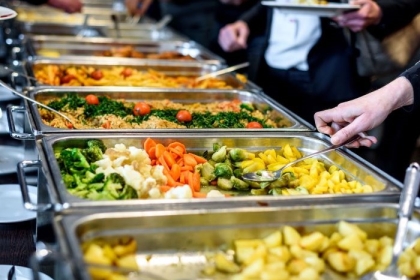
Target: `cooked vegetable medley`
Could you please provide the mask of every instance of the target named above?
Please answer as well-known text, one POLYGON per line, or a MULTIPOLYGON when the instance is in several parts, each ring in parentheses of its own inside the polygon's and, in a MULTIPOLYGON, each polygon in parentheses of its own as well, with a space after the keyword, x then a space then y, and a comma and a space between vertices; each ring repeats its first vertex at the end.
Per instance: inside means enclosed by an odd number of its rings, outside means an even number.
MULTIPOLYGON (((77 129, 146 129, 151 128, 155 129, 172 128, 276 128, 289 126, 289 122, 278 114, 268 107, 260 110, 253 104, 237 100, 207 103, 200 103, 184 104, 172 102, 168 100, 132 102, 121 100, 115 100, 107 97, 90 94, 84 98, 74 94, 68 94, 60 98, 45 103, 52 108, 62 112, 72 120, 77 129)), ((40 108, 41 118, 46 125, 58 128, 73 128, 64 119, 48 110, 40 108)))
POLYGON ((199 155, 187 151, 185 145, 179 142, 173 142, 165 146, 149 138, 144 141, 142 149, 133 146, 127 147, 123 144, 116 144, 112 147, 106 148, 100 140, 87 140, 83 146, 61 149, 55 148, 55 153, 61 173, 63 182, 70 193, 79 197, 94 200, 105 200, 161 198, 193 198, 220 197, 242 195, 292 195, 369 193, 375 191, 372 187, 353 180, 346 180, 344 172, 333 165, 328 168, 320 161, 316 159, 308 159, 291 167, 286 169, 281 178, 273 182, 257 183, 243 180, 241 174, 266 169, 274 170, 281 167, 290 161, 303 156, 295 147, 287 145, 278 151, 270 149, 257 153, 250 152, 239 148, 228 148, 223 145, 215 143, 212 150, 199 155))

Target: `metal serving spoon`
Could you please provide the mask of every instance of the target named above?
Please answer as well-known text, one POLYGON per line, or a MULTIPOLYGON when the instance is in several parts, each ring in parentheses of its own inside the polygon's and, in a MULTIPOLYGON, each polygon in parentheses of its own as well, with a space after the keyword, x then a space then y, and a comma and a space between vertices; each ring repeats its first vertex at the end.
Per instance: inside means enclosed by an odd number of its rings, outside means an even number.
POLYGON ((398 216, 399 217, 397 227, 393 249, 392 261, 389 267, 384 271, 377 271, 373 273, 367 274, 360 279, 363 280, 382 280, 399 279, 403 280, 408 278, 399 274, 397 266, 398 259, 403 249, 403 245, 405 240, 409 222, 411 219, 413 213, 415 201, 418 193, 420 181, 420 166, 416 163, 412 163, 406 170, 403 189, 400 198, 398 216))
POLYGON ((195 79, 197 80, 194 81, 198 82, 206 79, 211 78, 228 73, 235 71, 239 69, 244 68, 249 66, 249 62, 245 62, 245 63, 238 64, 224 69, 220 70, 207 74, 201 76, 195 79))
POLYGON ((38 105, 39 106, 44 108, 60 116, 73 125, 74 130, 75 128, 75 124, 72 120, 62 113, 54 109, 35 100, 24 95, 25 94, 20 93, 17 91, 8 86, 7 84, 0 80, 0 86, 1 86, 7 89, 12 93, 20 97, 38 105))
POLYGON ((308 155, 302 157, 285 165, 281 168, 276 171, 261 170, 261 171, 246 173, 242 175, 243 180, 262 182, 267 182, 274 181, 281 177, 283 170, 299 162, 304 160, 315 156, 321 154, 331 151, 335 150, 353 142, 363 137, 363 134, 357 134, 346 141, 339 145, 333 145, 327 148, 308 155))

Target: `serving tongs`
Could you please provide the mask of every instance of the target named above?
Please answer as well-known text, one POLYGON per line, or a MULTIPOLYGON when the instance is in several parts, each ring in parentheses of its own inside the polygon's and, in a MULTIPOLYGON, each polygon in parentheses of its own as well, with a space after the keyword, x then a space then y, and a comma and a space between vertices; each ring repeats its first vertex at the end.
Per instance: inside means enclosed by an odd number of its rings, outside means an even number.
POLYGON ((217 77, 217 76, 225 74, 236 71, 236 70, 244 68, 249 66, 249 62, 245 62, 245 63, 238 64, 227 68, 210 73, 203 75, 195 79, 196 83, 197 82, 207 79, 217 77))
POLYGON ((37 105, 46 109, 60 116, 71 124, 72 124, 74 130, 75 128, 75 123, 68 117, 62 113, 52 108, 33 99, 28 97, 21 93, 8 86, 7 84, 0 80, 0 86, 4 87, 12 93, 30 102, 37 104, 37 105))

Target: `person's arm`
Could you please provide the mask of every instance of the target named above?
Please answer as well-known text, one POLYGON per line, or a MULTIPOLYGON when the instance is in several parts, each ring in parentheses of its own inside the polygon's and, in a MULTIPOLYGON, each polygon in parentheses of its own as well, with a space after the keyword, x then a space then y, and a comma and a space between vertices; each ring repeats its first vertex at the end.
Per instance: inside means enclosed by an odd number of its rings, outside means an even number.
POLYGON ((152 4, 153 0, 125 0, 126 7, 128 11, 131 15, 136 15, 143 16, 147 11, 151 4, 152 4))
MULTIPOLYGON (((392 111, 405 106, 413 104, 415 99, 413 87, 409 80, 405 77, 399 77, 385 86, 375 91, 353 100, 339 104, 337 107, 316 113, 314 117, 316 126, 318 131, 332 136, 330 141, 334 144, 339 144, 359 133, 370 130, 382 123, 385 119, 392 111)), ((363 146, 370 146, 377 141, 375 137, 370 136, 367 138, 363 138, 357 142, 350 145, 354 147, 363 146)), ((420 102, 417 98, 416 103, 420 102)))
POLYGON ((412 67, 401 74, 401 76, 406 78, 411 84, 413 89, 413 97, 414 99, 413 104, 414 106, 409 110, 418 110, 420 107, 420 62, 417 63, 417 64, 412 67))

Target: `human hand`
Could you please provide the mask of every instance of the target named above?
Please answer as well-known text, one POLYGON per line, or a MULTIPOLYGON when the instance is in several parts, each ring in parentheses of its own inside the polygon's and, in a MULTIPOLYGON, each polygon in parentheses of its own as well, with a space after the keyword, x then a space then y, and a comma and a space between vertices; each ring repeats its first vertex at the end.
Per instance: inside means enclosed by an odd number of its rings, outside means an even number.
POLYGON ((221 29, 219 33, 218 40, 219 44, 224 51, 228 52, 232 52, 238 50, 247 48, 247 41, 249 34, 249 28, 247 24, 243 21, 239 20, 231 24, 226 25, 221 29))
POLYGON ((358 32, 362 30, 368 26, 378 24, 382 17, 382 12, 379 6, 376 1, 370 0, 350 0, 349 4, 362 6, 358 11, 346 13, 333 18, 341 27, 346 27, 354 32, 358 32))
POLYGON ((68 13, 72 13, 81 12, 83 4, 82 3, 80 0, 48 0, 47 4, 53 7, 63 10, 68 13))
POLYGON ((130 15, 136 15, 143 16, 147 11, 150 5, 152 4, 153 0, 125 0, 125 4, 128 12, 129 12, 130 15))

